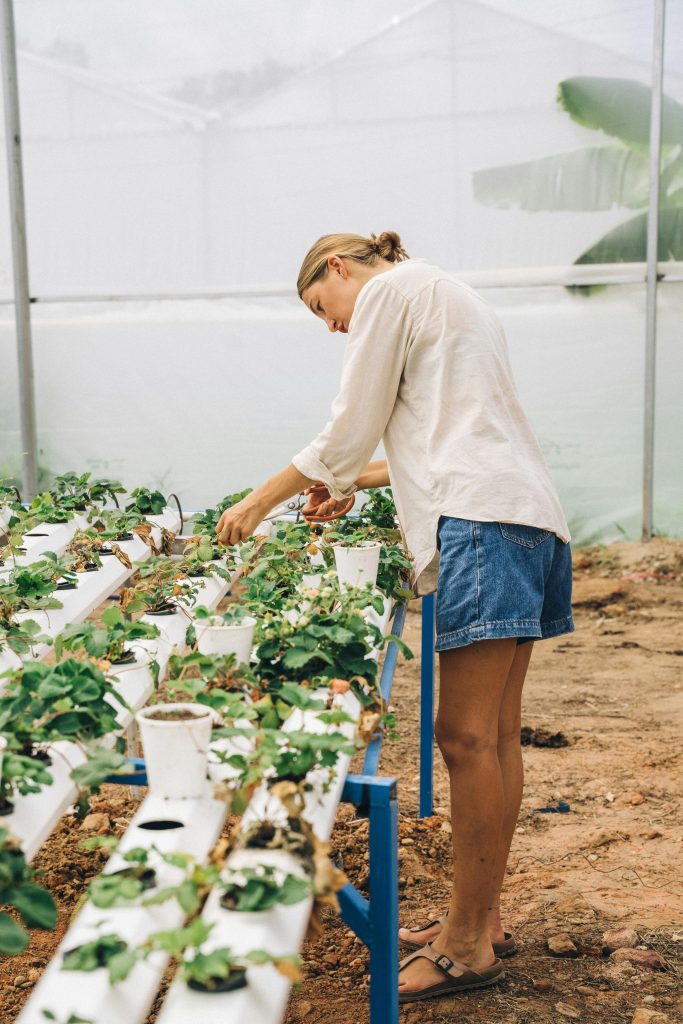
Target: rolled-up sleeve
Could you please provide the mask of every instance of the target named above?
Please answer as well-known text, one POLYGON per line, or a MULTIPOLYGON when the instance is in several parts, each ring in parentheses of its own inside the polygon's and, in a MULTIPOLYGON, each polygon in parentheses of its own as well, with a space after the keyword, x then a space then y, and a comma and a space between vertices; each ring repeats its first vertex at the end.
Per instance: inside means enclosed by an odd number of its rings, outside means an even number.
POLYGON ((315 439, 291 459, 294 466, 308 478, 322 481, 333 498, 340 500, 355 491, 355 481, 366 466, 382 437, 394 407, 411 337, 411 315, 409 301, 391 285, 382 281, 380 275, 368 282, 359 294, 349 330, 343 362, 340 389, 332 404, 330 421, 315 439))

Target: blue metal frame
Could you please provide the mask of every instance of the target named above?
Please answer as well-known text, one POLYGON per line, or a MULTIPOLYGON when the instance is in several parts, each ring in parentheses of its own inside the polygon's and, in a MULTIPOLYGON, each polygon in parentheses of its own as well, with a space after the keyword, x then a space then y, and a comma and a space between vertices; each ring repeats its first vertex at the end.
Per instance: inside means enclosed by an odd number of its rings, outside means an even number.
MULTIPOLYGON (((398 926, 398 808, 396 779, 376 776, 382 739, 380 734, 368 746, 364 756, 363 775, 347 775, 341 799, 352 804, 369 818, 369 899, 364 898, 350 882, 338 892, 341 917, 370 950, 370 1024, 398 1024, 398 926)), ((432 814, 432 803, 434 677, 434 595, 429 595, 422 600, 420 775, 420 816, 432 814)), ((398 644, 388 642, 380 680, 381 695, 388 703, 398 655, 398 644)), ((132 785, 147 785, 143 758, 127 758, 133 771, 108 777, 108 782, 132 785)), ((407 605, 397 605, 389 635, 401 636, 407 613, 407 605)))
POLYGON ((345 922, 368 947, 370 952, 370 1024, 398 1024, 398 805, 395 779, 372 777, 364 775, 348 775, 341 799, 367 812, 369 817, 369 882, 370 900, 363 897, 350 882, 338 892, 341 916, 345 922))
MULTIPOLYGON (((398 644, 389 642, 387 648, 379 684, 384 701, 388 703, 398 655, 398 644)), ((377 774, 379 757, 381 749, 382 735, 380 734, 369 743, 364 756, 363 771, 363 776, 373 776, 377 774)), ((397 606, 393 619, 390 636, 401 636, 403 631, 407 612, 407 605, 402 604, 397 606)))
POLYGON ((421 648, 421 693, 420 716, 420 772, 419 817, 431 816, 433 812, 434 711, 435 627, 435 594, 430 594, 422 597, 421 648))

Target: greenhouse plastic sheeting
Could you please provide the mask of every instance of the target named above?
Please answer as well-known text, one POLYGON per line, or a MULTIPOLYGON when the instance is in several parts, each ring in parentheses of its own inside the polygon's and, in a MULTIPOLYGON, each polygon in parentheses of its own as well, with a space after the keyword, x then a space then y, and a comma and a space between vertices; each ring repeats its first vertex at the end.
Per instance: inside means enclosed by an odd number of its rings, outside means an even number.
MULTIPOLYGON (((399 229, 409 249, 452 269, 570 264, 592 242, 629 216, 629 209, 603 200, 604 181, 587 160, 578 185, 574 209, 526 211, 509 202, 499 209, 475 195, 474 174, 572 150, 588 152, 613 140, 572 120, 556 101, 559 82, 575 76, 615 76, 650 85, 653 2, 642 0, 623 11, 610 0, 570 6, 517 0, 446 0, 342 5, 294 0, 256 4, 149 0, 144 4, 109 0, 18 0, 16 7, 31 279, 34 294, 140 292, 245 285, 293 284, 304 251, 324 231, 399 229), (241 92, 227 88, 241 70, 246 81, 241 92)), ((675 98, 683 96, 683 62, 678 48, 670 52, 666 88, 675 98)), ((9 267, 8 206, 0 204, 0 261, 9 267)), ((674 40, 681 21, 680 5, 669 4, 669 34, 674 40)), ((0 283, 10 295, 12 278, 5 273, 0 283)))
MULTIPOLYGON (((345 336, 331 335, 296 299, 142 304, 37 311, 34 322, 40 466, 58 472, 72 465, 121 478, 130 486, 140 482, 178 492, 185 507, 209 505, 227 493, 257 483, 284 465, 325 423, 339 378, 345 336)), ((550 465, 576 540, 639 535, 642 461, 644 288, 621 286, 586 298, 560 288, 495 290, 484 293, 503 319, 520 396, 550 465)), ((677 316, 683 285, 668 285, 661 288, 662 334, 658 408, 655 522, 680 527, 683 488, 676 453, 683 427, 681 405, 676 392, 683 368, 677 316)), ((0 322, 0 352, 12 347, 12 324, 7 310, 0 322)), ((18 438, 6 432, 0 439, 0 450, 16 450, 18 438)), ((0 394, 0 406, 9 411, 17 398, 11 388, 0 394)))

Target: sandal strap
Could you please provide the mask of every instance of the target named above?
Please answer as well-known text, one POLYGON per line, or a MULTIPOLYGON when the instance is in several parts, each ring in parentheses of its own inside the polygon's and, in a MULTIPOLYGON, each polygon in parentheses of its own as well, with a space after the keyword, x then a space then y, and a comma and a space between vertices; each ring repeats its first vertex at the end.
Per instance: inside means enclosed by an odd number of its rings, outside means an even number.
POLYGON ((421 958, 428 959, 447 977, 456 978, 467 972, 474 974, 479 973, 472 970, 469 966, 462 962, 456 960, 452 960, 444 954, 441 954, 434 950, 429 943, 402 960, 399 965, 399 970, 401 970, 414 960, 421 958), (454 968, 458 968, 458 972, 454 972, 454 968))
POLYGON ((422 925, 405 929, 408 931, 413 932, 417 932, 425 930, 437 924, 443 924, 447 917, 447 913, 438 918, 431 920, 422 925))

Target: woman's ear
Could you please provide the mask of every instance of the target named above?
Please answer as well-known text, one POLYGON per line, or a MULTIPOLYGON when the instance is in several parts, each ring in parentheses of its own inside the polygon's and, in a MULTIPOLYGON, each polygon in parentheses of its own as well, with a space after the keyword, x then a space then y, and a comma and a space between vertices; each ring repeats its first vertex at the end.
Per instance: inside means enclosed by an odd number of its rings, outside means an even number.
POLYGON ((338 255, 330 255, 327 262, 328 272, 338 273, 344 280, 348 276, 348 272, 343 260, 338 255))

